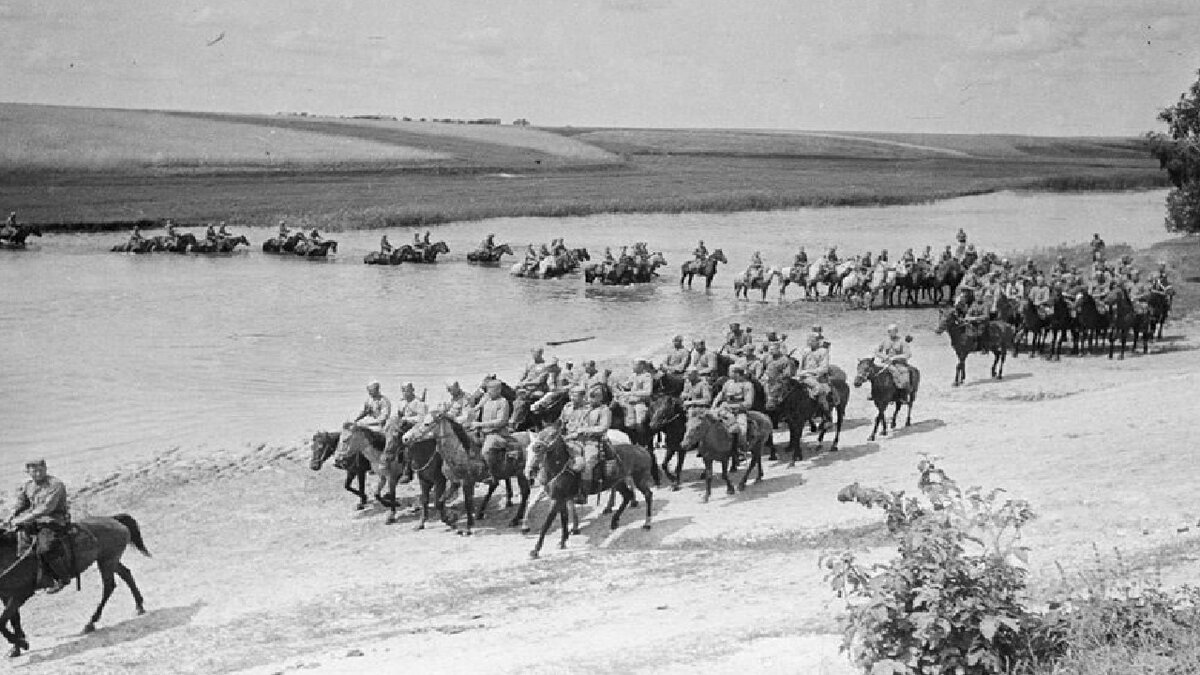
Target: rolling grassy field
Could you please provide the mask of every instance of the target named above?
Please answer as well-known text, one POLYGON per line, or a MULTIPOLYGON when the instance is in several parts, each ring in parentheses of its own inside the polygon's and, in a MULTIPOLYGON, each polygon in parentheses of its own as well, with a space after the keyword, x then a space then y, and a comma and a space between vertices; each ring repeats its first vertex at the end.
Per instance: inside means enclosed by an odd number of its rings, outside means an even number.
POLYGON ((802 207, 914 203, 1006 189, 1081 190, 1162 187, 1165 183, 1155 162, 1142 151, 1139 140, 733 130, 546 129, 281 116, 78 109, 0 104, 0 209, 17 209, 22 220, 69 228, 102 227, 172 218, 185 223, 222 219, 234 224, 265 224, 280 219, 330 229, 422 225, 499 216, 565 216, 597 213, 767 210, 802 207), (262 160, 268 147, 273 160, 262 160))

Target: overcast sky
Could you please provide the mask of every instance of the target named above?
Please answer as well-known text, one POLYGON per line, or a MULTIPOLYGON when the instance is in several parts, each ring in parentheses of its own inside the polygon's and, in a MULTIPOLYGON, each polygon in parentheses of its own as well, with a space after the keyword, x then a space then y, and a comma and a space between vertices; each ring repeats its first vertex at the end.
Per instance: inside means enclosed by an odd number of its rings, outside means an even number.
POLYGON ((1200 68, 1200 0, 1053 0, 728 0, 427 0, 236 0, 181 2, 162 0, 61 1, 0 0, 0 100, 92 106, 263 112, 306 111, 327 114, 381 113, 419 117, 527 117, 536 125, 709 127, 948 132, 1004 132, 1055 135, 1120 135, 1157 129, 1156 111, 1176 100, 1200 68))

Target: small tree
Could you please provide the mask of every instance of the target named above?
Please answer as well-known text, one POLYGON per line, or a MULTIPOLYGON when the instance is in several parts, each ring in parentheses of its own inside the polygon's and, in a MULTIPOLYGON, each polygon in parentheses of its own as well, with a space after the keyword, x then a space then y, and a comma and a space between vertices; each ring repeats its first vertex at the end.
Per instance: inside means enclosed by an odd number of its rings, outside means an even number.
POLYGON ((1161 110, 1157 118, 1168 125, 1168 134, 1154 132, 1147 134, 1151 154, 1157 158, 1174 186, 1167 198, 1167 212, 1165 224, 1168 231, 1191 233, 1200 232, 1200 77, 1173 106, 1161 110))
POLYGON ((1025 586, 1024 562, 1027 550, 1018 544, 1020 528, 1034 516, 1027 502, 1001 498, 1002 490, 982 491, 978 486, 963 490, 929 459, 919 463, 921 499, 852 484, 838 494, 839 501, 852 501, 886 511, 888 529, 898 541, 898 557, 885 564, 863 567, 849 551, 824 557, 833 589, 850 602, 843 649, 849 651, 855 662, 871 675, 913 674, 997 674, 1010 672, 1030 654, 1029 638, 1039 622, 1018 600, 1025 586))

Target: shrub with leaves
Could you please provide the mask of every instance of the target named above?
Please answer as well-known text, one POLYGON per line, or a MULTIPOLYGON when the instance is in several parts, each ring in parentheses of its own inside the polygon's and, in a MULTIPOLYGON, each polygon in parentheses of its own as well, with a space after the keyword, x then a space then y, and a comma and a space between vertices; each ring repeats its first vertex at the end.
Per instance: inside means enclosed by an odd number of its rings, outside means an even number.
POLYGON ((920 498, 854 484, 842 489, 837 498, 885 510, 889 531, 897 538, 899 556, 887 563, 865 566, 850 551, 823 557, 830 584, 849 604, 843 647, 860 667, 872 674, 985 674, 1010 672, 1029 655, 1030 635, 1043 635, 1041 618, 1025 609, 1018 599, 1025 586, 1027 549, 1019 544, 1020 528, 1035 516, 1026 501, 1003 498, 1003 490, 962 489, 929 458, 918 463, 920 498))

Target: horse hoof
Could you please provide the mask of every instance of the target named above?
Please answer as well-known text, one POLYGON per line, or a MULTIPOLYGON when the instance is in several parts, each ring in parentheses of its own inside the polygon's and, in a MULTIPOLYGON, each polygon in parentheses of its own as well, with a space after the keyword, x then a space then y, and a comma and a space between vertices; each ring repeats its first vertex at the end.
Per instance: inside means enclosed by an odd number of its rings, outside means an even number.
POLYGON ((457 533, 460 536, 472 536, 472 532, 469 530, 458 530, 457 533))
POLYGON ((516 527, 520 524, 520 520, 517 518, 513 518, 509 523, 509 527, 516 527))
POLYGON ((608 507, 601 512, 603 516, 604 515, 611 514, 612 512, 612 508, 608 507))
POLYGON ((21 656, 22 650, 18 647, 14 645, 8 653, 8 658, 15 658, 21 656))
POLYGON ((527 527, 522 527, 521 529, 521 533, 524 534, 528 534, 531 532, 531 528, 527 527))
POLYGON ((614 519, 610 524, 610 530, 614 530, 618 529, 619 525, 618 521, 614 519))
POLYGON ((81 634, 89 634, 94 632, 95 628, 94 624, 90 623, 85 626, 81 632, 81 634))
POLYGON ((681 490, 681 486, 677 483, 673 483, 671 490, 676 492, 681 490))
POLYGON ((648 530, 647 531, 651 529, 651 525, 650 523, 646 523, 644 524, 643 524, 641 529, 646 530, 648 530))
POLYGON ((423 523, 418 523, 414 528, 415 531, 421 531, 425 529, 425 524, 423 523))
POLYGON ((530 551, 529 556, 532 559, 536 559, 539 557, 539 553, 537 550, 534 550, 530 551))
POLYGON ((633 508, 637 508, 639 504, 638 503, 637 499, 632 499, 630 502, 629 506, 633 508))
POLYGON ((701 499, 702 503, 708 503, 710 498, 709 495, 705 494, 707 495, 703 495, 701 499))
POLYGON ((581 529, 578 527, 576 527, 571 530, 571 534, 574 535, 581 535, 582 533, 581 529))
POLYGON ((390 525, 395 523, 397 519, 394 516, 390 515, 385 519, 385 525, 390 525))
POLYGON ((136 614, 140 616, 145 614, 146 612, 144 608, 144 607, 140 605, 136 607, 136 614))
POLYGON ((486 515, 485 513, 481 512, 480 513, 476 515, 476 520, 481 520, 485 519, 486 515))
POLYGON ((736 491, 733 487, 727 487, 727 494, 729 495, 733 495, 737 492, 736 491))

